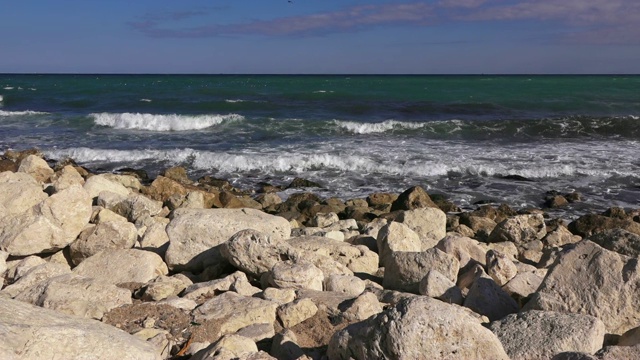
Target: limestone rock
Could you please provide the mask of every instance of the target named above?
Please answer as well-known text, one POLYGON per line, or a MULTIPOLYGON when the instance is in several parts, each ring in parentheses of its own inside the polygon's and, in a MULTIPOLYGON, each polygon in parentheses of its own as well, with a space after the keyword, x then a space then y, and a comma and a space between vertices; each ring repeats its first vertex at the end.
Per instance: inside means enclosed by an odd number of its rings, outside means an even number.
POLYGON ((569 244, 575 243, 581 240, 581 236, 574 235, 565 227, 560 225, 554 230, 548 233, 542 240, 545 245, 553 247, 558 247, 563 246, 569 244))
POLYGON ((187 285, 184 281, 178 278, 165 276, 159 276, 146 284, 144 288, 144 293, 142 296, 142 300, 153 301, 158 301, 177 295, 185 289, 187 285))
POLYGON ((438 243, 435 247, 442 251, 455 257, 459 262, 460 269, 466 267, 471 262, 485 265, 486 261, 486 250, 482 248, 476 240, 462 236, 449 235, 438 242, 438 243))
POLYGON ((637 258, 640 257, 640 235, 618 228, 591 235, 588 239, 596 243, 604 248, 618 253, 624 255, 637 258))
POLYGON ((379 261, 380 265, 385 266, 386 261, 390 257, 392 253, 401 251, 406 252, 418 252, 423 250, 421 241, 419 235, 405 225, 397 222, 390 222, 378 231, 377 244, 379 255, 379 261))
POLYGON ((464 306, 481 315, 487 316, 492 321, 499 320, 512 313, 516 313, 520 310, 518 304, 497 284, 489 277, 485 275, 477 278, 470 287, 464 302, 464 306))
POLYGON ((640 343, 640 326, 629 330, 622 334, 617 344, 619 346, 632 346, 639 345, 640 343))
POLYGON ((588 214, 583 216, 582 216, 569 224, 568 228, 572 233, 583 237, 587 237, 597 233, 599 233, 619 228, 635 234, 640 235, 640 224, 630 219, 623 219, 615 218, 594 214, 588 214))
POLYGON ((281 217, 266 214, 260 211, 252 209, 179 209, 174 212, 174 216, 166 230, 169 237, 170 243, 165 256, 169 268, 173 270, 186 270, 197 272, 210 265, 217 263, 221 258, 219 245, 225 242, 240 230, 251 229, 259 231, 270 237, 275 241, 286 239, 290 236, 291 230, 289 222, 281 217))
POLYGON ((194 355, 190 360, 219 360, 236 358, 240 358, 244 359, 248 355, 252 353, 257 353, 258 349, 255 343, 252 339, 246 337, 233 334, 229 334, 224 336, 217 341, 194 355), (223 357, 219 357, 222 353, 227 354, 223 357))
POLYGON ((155 222, 148 226, 140 240, 140 248, 157 253, 159 256, 164 257, 169 244, 169 238, 166 232, 166 227, 167 225, 161 222, 155 222))
POLYGON ((268 274, 268 283, 278 288, 305 289, 309 289, 322 291, 323 289, 324 274, 320 269, 311 263, 303 261, 293 262, 288 260, 276 263, 268 274))
POLYGON ((126 196, 131 192, 126 187, 119 183, 110 179, 106 174, 100 174, 89 177, 86 181, 83 187, 88 193, 90 198, 96 198, 101 192, 105 191, 117 194, 122 196, 126 196))
POLYGON ((105 207, 126 218, 133 223, 137 222, 141 217, 148 216, 154 216, 160 214, 163 208, 162 203, 148 198, 144 195, 133 193, 126 196, 111 196, 107 199, 104 193, 100 193, 98 199, 98 205, 105 207))
POLYGON ((525 359, 549 359, 558 353, 569 351, 583 352, 593 354, 601 348, 604 340, 605 330, 604 324, 596 318, 588 315, 561 313, 542 311, 528 311, 509 315, 498 321, 491 323, 489 328, 500 340, 506 352, 512 360, 525 359))
POLYGON ((357 297, 364 292, 366 286, 365 282, 357 277, 353 276, 345 275, 340 275, 334 274, 329 277, 325 282, 325 290, 328 291, 340 292, 353 297, 357 297))
POLYGON ((278 305, 282 305, 294 301, 296 297, 295 289, 283 289, 268 287, 261 293, 261 298, 277 303, 278 305))
POLYGON ((497 337, 490 331, 482 326, 478 320, 462 308, 426 297, 416 297, 402 300, 397 304, 381 313, 362 322, 353 324, 334 334, 329 344, 327 355, 330 360, 347 359, 436 359, 449 358, 472 359, 509 359, 497 337))
POLYGON ((70 246, 70 253, 72 262, 76 265, 80 264, 83 260, 102 251, 110 249, 129 249, 133 247, 137 240, 137 231, 134 224, 130 223, 125 221, 102 221, 97 225, 93 226, 89 226, 82 231, 78 237, 70 246))
POLYGON ((260 289, 253 287, 249 282, 245 274, 240 271, 238 271, 223 278, 209 281, 196 283, 189 286, 184 290, 183 298, 194 300, 198 299, 202 296, 211 296, 218 292, 229 291, 234 291, 234 292, 244 296, 252 296, 260 292, 260 289))
POLYGON ((332 212, 328 212, 330 213, 317 213, 311 220, 309 224, 309 226, 311 226, 323 228, 327 227, 339 221, 338 215, 332 212))
POLYGON ((489 250, 486 254, 487 273, 499 286, 503 286, 517 275, 517 269, 514 263, 506 256, 497 251, 489 250))
POLYGON ((193 311, 194 321, 201 323, 205 321, 214 322, 218 323, 218 336, 234 333, 239 330, 249 325, 261 323, 273 323, 276 319, 276 312, 277 304, 272 302, 252 297, 247 297, 239 295, 233 292, 226 292, 207 301, 193 311))
POLYGON ((99 358, 106 360, 160 360, 160 356, 156 352, 154 347, 139 339, 113 327, 93 320, 71 316, 52 310, 36 307, 26 303, 14 300, 0 298, 0 353, 13 353, 21 359, 30 359, 39 360, 44 358, 85 359, 99 358))
POLYGON ((30 175, 37 181, 41 183, 46 183, 54 173, 53 169, 51 169, 45 160, 40 157, 34 155, 30 155, 23 159, 20 163, 18 170, 18 172, 22 173, 26 173, 30 175))
MULTIPOLYGON (((42 186, 32 177, 27 174, 22 173, 2 172, 0 175, 0 207, 4 207, 4 212, 0 211, 0 215, 7 217, 25 212, 42 201, 47 198, 47 194, 42 190, 42 186)), ((0 227, 3 222, 5 221, 0 220, 0 227)))
POLYGON ((53 183, 53 188, 56 193, 75 185, 82 187, 86 182, 74 167, 70 165, 66 165, 61 171, 53 183))
POLYGON ((0 220, 0 249, 6 251, 15 256, 20 256, 50 252, 54 252, 63 248, 75 240, 84 227, 89 221, 92 212, 91 201, 86 192, 81 187, 73 186, 51 196, 33 207, 29 210, 17 216, 0 220))
POLYGON ((460 223, 470 228, 474 233, 473 238, 483 241, 488 240, 489 236, 497 225, 494 220, 486 217, 468 215, 466 216, 461 216, 460 223))
POLYGON ((637 259, 625 256, 605 249, 591 241, 584 240, 576 244, 574 248, 562 254, 550 269, 539 289, 525 306, 525 310, 544 310, 585 314, 595 316, 605 324, 608 333, 621 334, 640 323, 640 313, 635 305, 636 300, 640 295, 640 270, 637 259))
POLYGON ((290 328, 314 316, 318 310, 318 308, 311 299, 302 299, 297 301, 296 301, 279 306, 276 313, 284 328, 290 328))
POLYGON ((337 262, 345 266, 355 273, 360 273, 375 274, 378 269, 378 255, 364 246, 356 246, 343 242, 338 242, 319 237, 299 237, 287 240, 287 244, 296 249, 315 254, 325 255, 337 262))
POLYGON ((76 274, 93 278, 107 283, 114 284, 133 282, 145 283, 161 275, 166 275, 168 272, 166 265, 158 255, 154 253, 135 249, 114 249, 112 250, 105 250, 86 259, 72 271, 76 274))
POLYGON ((292 256, 292 251, 289 245, 281 240, 276 240, 269 236, 256 230, 250 229, 246 229, 238 232, 220 246, 220 250, 223 257, 235 267, 255 277, 259 278, 262 274, 267 272, 277 263, 292 256))
POLYGON ((522 299, 530 297, 534 293, 535 293, 540 286, 546 274, 546 271, 529 271, 527 272, 520 272, 506 284, 502 288, 513 298, 517 298, 522 299))
POLYGON ((18 280, 12 284, 7 286, 0 291, 0 294, 6 294, 13 298, 25 290, 46 280, 60 275, 66 274, 70 272, 69 266, 56 263, 45 263, 29 268, 24 274, 20 276, 18 280))
POLYGON ((380 313, 384 310, 382 305, 376 296, 376 295, 370 292, 364 292, 349 304, 342 313, 342 316, 350 322, 361 321, 380 313))
POLYGON ((419 294, 438 299, 445 302, 461 305, 463 301, 463 297, 461 291, 452 280, 447 277, 436 270, 430 270, 419 283, 419 294))
POLYGON ((431 199, 427 193, 421 186, 415 186, 408 189, 398 196, 398 197, 392 204, 391 211, 404 210, 411 210, 428 207, 433 208, 437 208, 437 206, 431 199))
POLYGON ((427 249, 435 246, 440 240, 446 236, 446 214, 440 209, 432 207, 403 211, 395 220, 402 223, 418 234, 422 242, 422 249, 426 250, 427 249))
POLYGON ((434 270, 438 271, 452 281, 456 280, 459 266, 457 260, 452 256, 434 248, 421 252, 394 252, 386 263, 383 281, 383 285, 385 289, 397 290, 419 294, 419 284, 429 271, 434 270))
POLYGON ((519 215, 511 217, 499 223, 491 233, 488 240, 491 242, 496 242, 509 241, 519 245, 527 243, 534 240, 541 240, 546 234, 546 228, 542 214, 533 214, 531 215, 519 215))
POLYGON ((602 360, 629 360, 636 359, 640 358, 640 345, 636 345, 632 346, 608 346, 600 350, 595 354, 597 359, 602 360))
POLYGON ((103 314, 116 307, 132 303, 131 294, 128 290, 119 288, 114 285, 102 283, 93 279, 71 274, 64 274, 46 280, 25 290, 16 296, 15 299, 50 309, 56 310, 67 314, 100 320, 103 314))

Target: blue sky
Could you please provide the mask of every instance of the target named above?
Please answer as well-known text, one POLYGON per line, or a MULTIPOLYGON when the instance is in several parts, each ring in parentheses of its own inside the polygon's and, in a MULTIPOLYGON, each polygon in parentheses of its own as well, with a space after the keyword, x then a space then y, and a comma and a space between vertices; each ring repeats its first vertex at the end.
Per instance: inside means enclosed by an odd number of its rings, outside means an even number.
POLYGON ((30 0, 18 1, 0 0, 0 72, 127 73, 410 73, 430 74, 457 73, 640 73, 640 0, 444 0, 424 1, 292 0, 108 0, 30 0))

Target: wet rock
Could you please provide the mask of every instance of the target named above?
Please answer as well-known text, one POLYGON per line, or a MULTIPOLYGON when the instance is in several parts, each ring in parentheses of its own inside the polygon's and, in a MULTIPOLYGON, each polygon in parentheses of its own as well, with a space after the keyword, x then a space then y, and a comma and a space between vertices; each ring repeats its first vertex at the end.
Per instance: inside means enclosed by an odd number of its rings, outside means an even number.
POLYGON ((431 199, 427 193, 421 186, 415 186, 408 189, 404 192, 398 196, 398 197, 392 204, 391 211, 404 210, 412 210, 416 209, 429 207, 430 208, 439 208, 431 199))
POLYGON ((295 178, 286 188, 286 189, 299 188, 309 188, 313 187, 320 188, 323 187, 318 183, 308 180, 300 178, 295 178))
POLYGON ((587 237, 597 233, 599 233, 619 228, 635 234, 640 235, 640 224, 628 219, 623 220, 595 214, 587 214, 570 223, 568 228, 572 233, 583 237, 587 237))

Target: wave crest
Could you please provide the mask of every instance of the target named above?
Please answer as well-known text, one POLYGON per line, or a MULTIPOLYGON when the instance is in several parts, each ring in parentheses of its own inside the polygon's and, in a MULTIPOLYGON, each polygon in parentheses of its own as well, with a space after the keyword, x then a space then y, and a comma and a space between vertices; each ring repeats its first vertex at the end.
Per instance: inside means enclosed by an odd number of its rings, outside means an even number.
POLYGON ((172 114, 163 115, 140 113, 95 113, 89 115, 94 119, 94 124, 119 129, 129 129, 155 131, 180 131, 199 130, 211 127, 229 121, 240 121, 245 118, 239 114, 217 115, 194 115, 196 116, 172 114))
POLYGON ((426 123, 410 122, 405 122, 394 120, 386 120, 380 123, 362 123, 350 121, 346 121, 334 120, 334 123, 340 128, 355 134, 363 134, 380 133, 390 131, 390 130, 417 129, 424 127, 426 123))
POLYGON ((31 111, 32 110, 20 111, 6 111, 0 110, 0 116, 16 116, 33 115, 37 115, 48 114, 47 112, 31 111))

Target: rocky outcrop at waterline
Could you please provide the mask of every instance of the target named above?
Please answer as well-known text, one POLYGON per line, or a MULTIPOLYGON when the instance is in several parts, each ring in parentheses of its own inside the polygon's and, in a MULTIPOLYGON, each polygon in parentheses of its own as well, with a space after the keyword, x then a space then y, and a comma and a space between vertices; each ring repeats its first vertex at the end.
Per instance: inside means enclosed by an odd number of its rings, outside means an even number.
POLYGON ((640 312, 634 304, 640 293, 638 211, 613 208, 602 214, 586 214, 570 223, 549 217, 541 210, 516 210, 506 205, 485 205, 462 213, 441 199, 434 201, 424 189, 415 186, 401 194, 375 193, 364 199, 325 199, 305 189, 282 200, 276 192, 251 193, 214 178, 191 180, 183 169, 169 169, 156 179, 141 181, 132 170, 126 174, 94 174, 70 161, 57 165, 44 161, 38 152, 4 154, 0 180, 0 357, 8 359, 75 358, 163 359, 367 359, 376 358, 545 359, 577 356, 600 359, 637 357, 639 345, 640 312))

